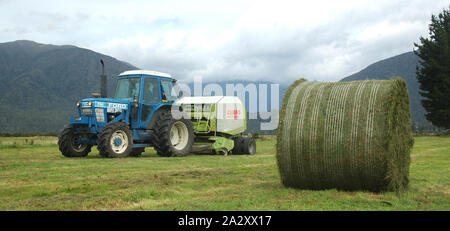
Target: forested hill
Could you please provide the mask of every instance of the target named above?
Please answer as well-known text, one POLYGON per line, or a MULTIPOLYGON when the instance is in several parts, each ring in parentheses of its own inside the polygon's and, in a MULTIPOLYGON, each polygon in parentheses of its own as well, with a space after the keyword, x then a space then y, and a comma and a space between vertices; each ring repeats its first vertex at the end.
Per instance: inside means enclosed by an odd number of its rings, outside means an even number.
POLYGON ((372 79, 390 79, 394 77, 402 77, 407 83, 410 97, 412 120, 415 127, 423 129, 432 127, 429 122, 425 118, 425 111, 421 103, 421 97, 419 94, 419 84, 416 78, 416 66, 420 58, 412 52, 407 52, 375 63, 357 73, 342 79, 341 81, 350 81, 372 79))
POLYGON ((20 40, 12 42, 0 43, 0 110, 3 114, 0 118, 0 133, 15 132, 39 132, 58 131, 69 121, 69 117, 75 113, 75 102, 80 99, 90 97, 92 92, 99 92, 101 68, 100 59, 104 60, 106 67, 106 73, 108 77, 108 91, 112 94, 116 80, 112 77, 123 71, 137 68, 127 63, 116 59, 90 50, 68 45, 61 46, 41 44, 31 41, 20 40))

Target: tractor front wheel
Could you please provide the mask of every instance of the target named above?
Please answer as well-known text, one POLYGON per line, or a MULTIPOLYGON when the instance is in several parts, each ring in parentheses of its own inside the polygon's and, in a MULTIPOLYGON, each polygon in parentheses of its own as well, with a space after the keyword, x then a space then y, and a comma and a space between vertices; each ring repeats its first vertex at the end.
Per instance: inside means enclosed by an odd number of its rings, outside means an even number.
POLYGON ((76 133, 76 129, 74 125, 72 124, 67 124, 60 133, 58 137, 58 143, 59 149, 64 156, 69 157, 84 157, 88 155, 88 154, 91 150, 92 145, 78 143, 79 138, 80 139, 85 137, 83 136, 85 135, 76 133))
POLYGON ((97 141, 97 147, 101 156, 112 158, 116 158, 125 157, 129 156, 133 148, 133 139, 132 134, 126 123, 121 122, 117 122, 108 124, 102 128, 97 141))

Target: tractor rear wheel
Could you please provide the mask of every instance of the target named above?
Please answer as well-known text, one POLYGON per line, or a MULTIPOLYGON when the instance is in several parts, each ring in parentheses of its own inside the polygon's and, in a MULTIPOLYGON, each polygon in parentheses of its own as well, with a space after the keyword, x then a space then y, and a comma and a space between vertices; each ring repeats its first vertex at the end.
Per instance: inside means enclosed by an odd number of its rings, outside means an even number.
POLYGON ((183 118, 179 119, 174 119, 172 116, 170 111, 165 111, 160 113, 152 129, 152 140, 154 147, 157 152, 159 156, 167 157, 184 156, 191 152, 194 140, 194 135, 193 126, 191 121, 183 118))
POLYGON ((80 144, 79 145, 78 140, 85 137, 81 134, 77 134, 76 131, 76 127, 72 124, 67 124, 60 133, 58 137, 58 143, 59 149, 64 156, 69 157, 84 157, 88 155, 88 154, 91 150, 92 145, 84 144, 80 144))
POLYGON ((129 156, 132 150, 133 143, 133 139, 132 134, 126 123, 120 122, 111 123, 104 126, 101 130, 99 136, 97 140, 97 147, 101 156, 105 157, 114 158, 126 157, 129 156))
POLYGON ((254 138, 252 137, 245 137, 244 139, 242 149, 243 147, 243 153, 246 154, 252 155, 256 153, 256 143, 254 138))

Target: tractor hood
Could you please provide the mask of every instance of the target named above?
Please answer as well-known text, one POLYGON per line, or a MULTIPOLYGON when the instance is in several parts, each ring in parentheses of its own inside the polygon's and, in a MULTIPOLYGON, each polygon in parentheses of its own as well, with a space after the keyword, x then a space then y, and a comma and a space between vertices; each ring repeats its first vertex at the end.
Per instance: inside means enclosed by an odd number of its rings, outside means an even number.
POLYGON ((88 99, 84 99, 80 102, 80 106, 83 108, 89 107, 102 108, 106 108, 108 113, 109 112, 121 112, 122 110, 126 110, 130 107, 130 103, 128 100, 124 100, 105 98, 86 98, 88 99))

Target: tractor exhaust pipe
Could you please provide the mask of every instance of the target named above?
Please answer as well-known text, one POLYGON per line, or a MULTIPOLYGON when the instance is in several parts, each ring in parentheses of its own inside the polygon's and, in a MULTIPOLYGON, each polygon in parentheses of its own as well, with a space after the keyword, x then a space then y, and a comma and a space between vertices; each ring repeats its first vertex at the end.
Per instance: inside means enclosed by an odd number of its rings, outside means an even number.
POLYGON ((107 81, 105 73, 104 64, 103 60, 102 59, 100 60, 102 67, 101 82, 100 93, 100 97, 103 98, 107 98, 107 81))

